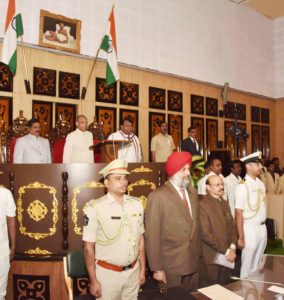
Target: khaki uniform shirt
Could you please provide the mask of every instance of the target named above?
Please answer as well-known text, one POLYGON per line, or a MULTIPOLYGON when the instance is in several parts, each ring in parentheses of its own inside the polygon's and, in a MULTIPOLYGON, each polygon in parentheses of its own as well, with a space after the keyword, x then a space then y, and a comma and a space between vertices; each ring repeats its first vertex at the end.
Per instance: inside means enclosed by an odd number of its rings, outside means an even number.
POLYGON ((263 173, 260 177, 261 181, 263 182, 265 186, 266 192, 271 194, 275 193, 279 193, 279 181, 280 177, 279 174, 275 173, 274 174, 275 181, 272 176, 269 172, 265 172, 267 173, 263 173))
POLYGON ((175 146, 171 135, 164 135, 161 133, 159 133, 152 138, 151 143, 151 151, 153 151, 155 152, 156 162, 166 162, 168 157, 172 154, 173 150, 176 148, 175 146))
POLYGON ((139 198, 124 195, 123 204, 119 205, 109 192, 108 194, 96 200, 91 200, 87 205, 85 212, 83 232, 83 241, 91 242, 95 242, 95 256, 97 260, 103 260, 114 265, 125 266, 130 264, 137 259, 139 252, 139 246, 142 234, 144 233, 144 214, 143 207, 139 198))

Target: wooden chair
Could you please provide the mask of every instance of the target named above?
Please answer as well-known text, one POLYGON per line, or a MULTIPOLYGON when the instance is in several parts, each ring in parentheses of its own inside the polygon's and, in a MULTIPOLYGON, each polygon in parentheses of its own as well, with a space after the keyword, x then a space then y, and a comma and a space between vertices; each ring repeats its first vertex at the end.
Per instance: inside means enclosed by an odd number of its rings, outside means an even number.
POLYGON ((55 163, 62 163, 63 161, 63 154, 66 137, 71 131, 71 124, 65 118, 63 114, 59 114, 59 119, 56 124, 55 128, 52 129, 49 139, 50 141, 52 157, 52 162, 55 163))

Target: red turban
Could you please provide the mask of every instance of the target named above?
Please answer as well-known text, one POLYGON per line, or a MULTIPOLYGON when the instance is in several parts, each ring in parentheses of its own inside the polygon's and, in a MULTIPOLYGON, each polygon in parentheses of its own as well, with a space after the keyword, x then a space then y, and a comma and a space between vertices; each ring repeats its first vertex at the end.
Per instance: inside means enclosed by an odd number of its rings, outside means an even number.
POLYGON ((192 155, 188 152, 183 151, 181 152, 174 152, 168 157, 165 168, 167 173, 170 177, 172 176, 180 170, 188 163, 191 168, 192 162, 192 155))

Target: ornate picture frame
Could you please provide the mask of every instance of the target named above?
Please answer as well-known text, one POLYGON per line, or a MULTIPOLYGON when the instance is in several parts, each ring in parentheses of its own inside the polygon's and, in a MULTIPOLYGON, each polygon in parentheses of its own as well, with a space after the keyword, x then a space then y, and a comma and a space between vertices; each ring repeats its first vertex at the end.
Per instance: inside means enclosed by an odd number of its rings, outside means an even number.
POLYGON ((74 53, 80 53, 81 25, 81 21, 76 19, 66 17, 61 15, 55 14, 45 10, 40 10, 40 18, 39 41, 39 45, 45 47, 66 51, 74 53))
POLYGON ((56 117, 55 118, 56 122, 59 120, 60 116, 69 122, 70 122, 72 130, 75 130, 76 126, 75 126, 77 114, 77 105, 73 104, 59 103, 55 103, 55 113, 56 117))
POLYGON ((168 132, 172 137, 177 150, 178 147, 181 151, 181 143, 183 136, 183 117, 182 115, 168 114, 168 132))
POLYGON ((191 114, 198 114, 203 115, 204 113, 204 96, 197 95, 191 94, 191 114))
POLYGON ((125 117, 130 118, 133 122, 133 133, 138 136, 139 136, 139 115, 138 110, 120 109, 119 112, 119 124, 121 124, 121 122, 125 117))
POLYGON ((164 110, 165 110, 166 106, 166 90, 161 88, 153 87, 149 87, 149 108, 164 110))
POLYGON ((59 71, 59 97, 63 98, 78 99, 80 98, 80 74, 71 73, 59 71))
POLYGON ((218 99, 209 97, 206 97, 206 115, 211 116, 218 117, 218 99))
POLYGON ((48 69, 44 68, 34 67, 33 70, 33 94, 39 95, 50 96, 56 96, 56 89, 57 77, 56 70, 48 69))
POLYGON ((171 111, 179 112, 183 112, 183 93, 181 92, 169 90, 167 91, 168 103, 168 110, 171 111))
POLYGON ((45 101, 33 100, 32 103, 32 107, 33 117, 37 118, 40 122, 41 126, 41 131, 40 136, 44 137, 51 132, 52 128, 53 112, 53 104, 54 103, 45 101))
POLYGON ((111 103, 113 104, 117 103, 117 82, 116 82, 109 86, 106 86, 106 79, 97 77, 96 80, 96 101, 98 102, 111 103))
POLYGON ((116 118, 117 109, 112 107, 96 106, 96 114, 97 122, 102 126, 104 134, 107 136, 109 136, 109 135, 117 130, 117 125, 116 127, 117 121, 116 123, 117 117, 116 118))
POLYGON ((139 85, 137 84, 132 83, 120 82, 120 104, 124 105, 135 106, 139 106, 139 85))

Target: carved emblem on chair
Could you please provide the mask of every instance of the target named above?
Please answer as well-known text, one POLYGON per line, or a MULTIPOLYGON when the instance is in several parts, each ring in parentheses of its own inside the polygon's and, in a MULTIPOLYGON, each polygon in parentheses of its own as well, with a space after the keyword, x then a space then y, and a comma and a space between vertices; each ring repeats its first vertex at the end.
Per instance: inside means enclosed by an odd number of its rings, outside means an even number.
POLYGON ((103 129, 103 127, 97 121, 96 115, 93 122, 89 124, 88 128, 88 132, 89 131, 93 134, 93 138, 99 140, 104 140, 106 136, 105 135, 103 129))

